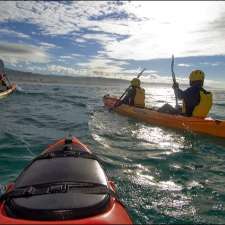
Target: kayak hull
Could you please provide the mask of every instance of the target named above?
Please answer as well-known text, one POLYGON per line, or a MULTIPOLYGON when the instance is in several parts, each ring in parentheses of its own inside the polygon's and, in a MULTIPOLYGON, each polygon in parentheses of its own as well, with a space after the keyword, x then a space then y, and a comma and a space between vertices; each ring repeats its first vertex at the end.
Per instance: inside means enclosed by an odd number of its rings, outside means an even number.
POLYGON ((159 112, 153 109, 145 108, 140 108, 123 104, 119 106, 114 108, 114 106, 118 99, 114 96, 107 95, 103 97, 103 102, 105 107, 114 111, 122 115, 134 118, 141 121, 151 124, 159 125, 174 128, 205 134, 214 136, 222 138, 225 138, 225 121, 221 120, 215 120, 209 117, 205 118, 189 117, 178 115, 173 115, 159 112))
MULTIPOLYGON (((57 221, 57 220, 50 220, 45 221, 41 220, 36 220, 20 218, 15 218, 11 217, 7 214, 6 205, 6 201, 0 202, 0 224, 133 224, 125 208, 121 202, 114 196, 110 196, 109 201, 105 210, 100 213, 84 218, 73 219, 61 220, 57 221)), ((65 145, 65 139, 62 139, 54 144, 49 146, 45 151, 43 151, 41 155, 58 151, 61 147, 65 145)), ((73 137, 72 140, 72 144, 77 150, 79 147, 79 151, 82 151, 91 153, 87 146, 81 143, 77 138, 73 137)), ((115 186, 113 182, 107 179, 107 185, 109 189, 113 192, 115 192, 115 186)), ((15 186, 14 182, 7 186, 7 192, 12 191, 15 186)), ((56 173, 60 173, 59 171, 55 171, 56 173)))
POLYGON ((12 84, 12 85, 8 90, 1 92, 0 93, 0 98, 2 98, 6 97, 12 93, 16 90, 16 84, 12 84))

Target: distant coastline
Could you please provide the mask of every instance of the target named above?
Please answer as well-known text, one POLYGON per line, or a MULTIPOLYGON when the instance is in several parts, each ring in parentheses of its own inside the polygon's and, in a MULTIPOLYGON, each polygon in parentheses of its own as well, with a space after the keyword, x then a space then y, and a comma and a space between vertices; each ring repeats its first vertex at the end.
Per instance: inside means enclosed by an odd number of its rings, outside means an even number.
POLYGON ((74 77, 76 76, 55 75, 41 74, 37 73, 27 72, 9 69, 5 69, 7 75, 11 82, 20 83, 51 83, 72 84, 99 84, 103 83, 105 85, 112 85, 112 83, 116 83, 127 84, 129 83, 129 81, 124 79, 118 79, 99 77, 93 77, 83 76, 85 77, 79 76, 74 77))
MULTIPOLYGON (((52 84, 70 84, 89 85, 87 84, 94 85, 102 85, 106 86, 119 85, 129 85, 129 80, 118 78, 111 78, 92 76, 75 76, 57 75, 53 75, 43 74, 28 72, 21 71, 9 69, 5 69, 6 73, 7 73, 8 77, 12 83, 36 83, 43 84, 47 83, 52 84)), ((156 85, 168 86, 168 84, 166 83, 158 83, 142 82, 144 83, 155 86, 156 85)))
MULTIPOLYGON (((129 84, 129 80, 118 78, 111 78, 92 76, 77 76, 55 75, 43 74, 28 72, 20 71, 6 68, 5 70, 9 79, 12 83, 26 83, 47 84, 61 84, 88 85, 92 85, 99 86, 97 85, 108 86, 116 86, 121 85, 128 86, 129 84)), ((147 82, 142 80, 143 84, 149 86, 165 86, 172 85, 169 83, 155 82, 147 82)), ((208 88, 219 89, 223 89, 224 91, 224 86, 218 87, 209 85, 210 87, 208 88)), ((188 86, 187 84, 181 83, 180 84, 181 88, 187 88, 188 86)), ((206 83, 205 85, 206 89, 208 86, 206 83)))

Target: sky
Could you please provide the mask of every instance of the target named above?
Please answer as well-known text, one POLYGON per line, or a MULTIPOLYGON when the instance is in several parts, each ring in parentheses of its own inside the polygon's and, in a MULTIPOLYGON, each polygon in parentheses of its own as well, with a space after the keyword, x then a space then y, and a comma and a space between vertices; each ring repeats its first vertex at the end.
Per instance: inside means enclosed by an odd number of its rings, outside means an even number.
POLYGON ((175 57, 174 71, 180 81, 186 81, 191 71, 195 69, 202 69, 206 75, 206 79, 217 84, 225 83, 225 2, 221 1, 120 1, 0 1, 0 58, 3 59, 6 67, 19 70, 47 74, 79 76, 98 76, 129 79, 143 69, 147 68, 142 79, 161 82, 171 79, 171 57, 173 53, 175 57))

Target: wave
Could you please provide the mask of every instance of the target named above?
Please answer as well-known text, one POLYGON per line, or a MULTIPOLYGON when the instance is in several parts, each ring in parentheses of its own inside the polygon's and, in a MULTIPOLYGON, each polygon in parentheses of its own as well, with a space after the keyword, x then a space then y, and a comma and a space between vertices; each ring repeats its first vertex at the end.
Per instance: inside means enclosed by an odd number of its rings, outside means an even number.
POLYGON ((213 103, 213 105, 218 106, 220 106, 225 107, 225 103, 213 103))
POLYGON ((85 122, 81 122, 83 123, 75 123, 67 124, 62 126, 61 129, 65 131, 69 131, 69 133, 72 133, 73 130, 79 131, 84 130, 82 131, 87 131, 88 127, 88 124, 85 122))
POLYGON ((44 123, 37 119, 34 118, 36 117, 26 117, 24 116, 21 120, 21 121, 24 125, 31 124, 32 124, 37 127, 45 127, 45 123, 44 123))
POLYGON ((70 100, 66 100, 64 99, 63 101, 62 99, 63 103, 68 103, 73 105, 76 106, 84 108, 86 108, 87 104, 86 106, 86 103, 72 101, 70 100))
POLYGON ((75 95, 64 95, 64 97, 72 98, 75 99, 73 98, 78 99, 88 99, 88 97, 87 96, 75 95))
POLYGON ((22 88, 20 88, 16 90, 15 94, 18 95, 24 95, 39 96, 47 96, 48 98, 49 94, 48 93, 39 91, 34 91, 26 90, 22 88))

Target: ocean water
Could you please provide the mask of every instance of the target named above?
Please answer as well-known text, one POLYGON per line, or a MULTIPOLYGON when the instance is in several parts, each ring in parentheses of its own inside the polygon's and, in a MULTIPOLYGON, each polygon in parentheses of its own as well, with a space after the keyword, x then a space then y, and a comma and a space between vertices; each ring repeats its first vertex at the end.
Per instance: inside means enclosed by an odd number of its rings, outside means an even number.
MULTIPOLYGON (((127 86, 112 82, 112 84, 57 84, 19 83, 17 91, 7 98, 0 100, 0 183, 2 187, 15 179, 25 166, 49 144, 71 133, 77 137, 102 159, 104 168, 109 178, 115 182, 120 199, 124 202, 134 223, 139 224, 164 224, 193 224, 197 223, 212 224, 225 224, 225 143, 223 139, 156 126, 139 122, 133 119, 121 116, 104 108, 102 98, 106 94, 121 95, 127 86)), ((146 93, 146 101, 148 106, 160 106, 167 102, 174 105, 175 101, 172 88, 167 85, 145 85, 146 93)), ((214 98, 214 103, 210 116, 220 119, 225 119, 225 90, 213 90, 214 98)))

